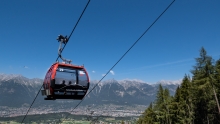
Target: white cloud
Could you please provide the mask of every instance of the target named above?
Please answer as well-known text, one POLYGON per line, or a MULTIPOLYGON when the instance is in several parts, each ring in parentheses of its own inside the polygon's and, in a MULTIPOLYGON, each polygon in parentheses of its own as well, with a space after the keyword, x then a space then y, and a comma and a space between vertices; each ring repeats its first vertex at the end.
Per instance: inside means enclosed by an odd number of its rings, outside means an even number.
POLYGON ((25 69, 28 69, 30 67, 24 66, 25 69))
POLYGON ((92 71, 92 73, 95 73, 95 71, 92 71))
POLYGON ((102 74, 102 76, 105 76, 107 74, 102 74))
POLYGON ((113 75, 115 75, 114 71, 111 70, 110 73, 113 75))

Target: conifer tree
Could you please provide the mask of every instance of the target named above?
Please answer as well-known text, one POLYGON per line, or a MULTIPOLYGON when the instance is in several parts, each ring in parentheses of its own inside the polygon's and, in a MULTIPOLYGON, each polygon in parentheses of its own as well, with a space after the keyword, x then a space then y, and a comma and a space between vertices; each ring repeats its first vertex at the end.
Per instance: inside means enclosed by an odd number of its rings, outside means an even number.
POLYGON ((171 105, 171 109, 170 109, 172 117, 171 118, 173 123, 178 124, 191 124, 193 121, 193 111, 192 106, 193 106, 192 102, 191 87, 190 77, 185 75, 182 81, 182 83, 178 88, 177 86, 176 92, 173 99, 172 100, 171 105))
POLYGON ((216 94, 218 94, 214 97, 217 97, 217 101, 218 100, 217 103, 218 101, 217 105, 218 109, 218 114, 216 116, 218 123, 220 123, 220 112, 219 114, 220 110, 219 106, 220 100, 219 102, 220 99, 219 100, 218 98, 220 98, 220 63, 220 59, 216 61, 215 66, 215 75, 214 76, 215 82, 213 82, 213 84, 216 89, 216 94))
POLYGON ((181 106, 180 108, 181 95, 179 85, 176 90, 176 92, 173 99, 172 100, 170 110, 171 115, 172 123, 176 123, 176 124, 180 123, 182 119, 181 114, 181 106))
MULTIPOLYGON (((220 59, 216 61, 215 68, 215 78, 214 76, 215 80, 214 87, 215 85, 217 92, 216 90, 217 98, 219 98, 220 98, 220 59)), ((218 102, 220 102, 219 99, 218 100, 218 102)))
POLYGON ((156 118, 155 113, 153 109, 153 105, 151 102, 148 108, 147 108, 143 114, 143 116, 138 120, 137 124, 154 124, 155 121, 156 123, 156 118))
POLYGON ((216 96, 214 85, 213 87, 214 77, 214 69, 212 57, 208 56, 205 49, 202 47, 200 51, 200 57, 198 58, 196 58, 196 66, 194 66, 194 70, 191 71, 193 75, 193 79, 192 79, 194 91, 194 101, 193 101, 195 105, 195 117, 196 115, 195 123, 209 123, 211 118, 212 118, 212 113, 210 113, 210 107, 213 107, 213 100, 215 100, 215 107, 217 103, 217 101, 214 96, 215 94, 216 96))
POLYGON ((191 72, 192 74, 192 80, 189 76, 185 75, 180 86, 176 90, 174 97, 171 97, 168 89, 163 89, 162 85, 159 85, 159 90, 158 90, 155 102, 148 107, 144 113, 142 117, 139 117, 138 124, 193 124, 215 124, 220 123, 220 109, 219 105, 220 91, 220 58, 214 65, 214 61, 211 56, 208 56, 206 50, 202 47, 200 51, 200 57, 196 58, 196 63, 191 72))
POLYGON ((193 122, 194 114, 193 110, 192 95, 192 88, 190 78, 189 76, 185 75, 183 79, 182 83, 180 87, 181 88, 180 92, 181 96, 181 102, 180 100, 181 104, 183 113, 183 121, 184 119, 183 123, 187 124, 191 124, 193 122))
POLYGON ((169 90, 167 89, 163 90, 161 83, 159 86, 159 89, 157 93, 157 97, 155 101, 155 112, 157 120, 158 123, 163 124, 171 124, 170 113, 170 107, 169 107, 171 99, 169 92, 169 90))

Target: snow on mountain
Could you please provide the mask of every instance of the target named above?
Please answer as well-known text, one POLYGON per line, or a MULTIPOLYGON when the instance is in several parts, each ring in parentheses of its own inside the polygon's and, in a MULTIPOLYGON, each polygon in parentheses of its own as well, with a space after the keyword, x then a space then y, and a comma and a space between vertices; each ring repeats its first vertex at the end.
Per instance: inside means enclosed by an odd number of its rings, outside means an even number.
MULTIPOLYGON (((156 94, 158 90, 158 86, 161 82, 164 88, 168 88, 172 96, 173 95, 174 95, 176 88, 181 82, 181 80, 173 81, 167 81, 163 80, 158 82, 154 84, 150 84, 141 80, 135 79, 130 79, 118 80, 112 79, 110 80, 106 80, 99 83, 97 87, 95 87, 93 91, 87 96, 85 101, 84 102, 85 105, 91 104, 91 103, 99 105, 107 104, 111 104, 124 105, 125 103, 131 105, 147 105, 155 99, 156 94)), ((21 106, 26 103, 30 103, 33 99, 37 93, 43 82, 43 81, 44 80, 35 78, 33 79, 29 79, 21 75, 5 74, 0 74, 0 96, 2 96, 2 99, 0 101, 0 107, 1 105, 12 106, 21 106), (12 100, 15 101, 11 103, 12 100)), ((38 97, 40 100, 38 104, 39 106, 47 103, 44 103, 43 96, 39 95, 38 97)), ((98 82, 98 80, 93 80, 95 81, 91 81, 90 87, 90 91, 98 82)))
POLYGON ((143 81, 138 79, 122 79, 124 80, 119 80, 120 83, 127 82, 125 81, 134 82, 145 83, 147 83, 143 81))
POLYGON ((0 81, 7 81, 11 79, 18 78, 16 77, 21 77, 21 75, 11 74, 5 74, 1 73, 0 76, 0 81))
MULTIPOLYGON (((5 82, 13 81, 15 84, 15 82, 20 84, 29 86, 33 86, 33 87, 37 85, 42 84, 43 80, 41 79, 36 78, 32 79, 28 79, 28 78, 21 76, 23 75, 9 74, 0 74, 0 82, 5 82)), ((1 86, 1 83, 0 84, 1 86)))
POLYGON ((169 81, 171 80, 161 80, 156 83, 156 84, 160 84, 164 86, 165 85, 180 85, 182 83, 182 79, 178 79, 180 80, 169 81))
MULTIPOLYGON (((155 83, 151 84, 147 82, 137 79, 125 79, 121 80, 109 79, 111 80, 106 80, 101 82, 98 84, 99 90, 100 91, 102 87, 103 86, 108 84, 109 85, 114 84, 122 86, 126 91, 128 88, 135 87, 139 89, 140 90, 144 90, 142 89, 143 85, 149 85, 154 87, 159 85, 160 84, 164 85, 162 86, 175 85, 180 85, 182 83, 182 79, 178 80, 170 81, 172 80, 161 80, 155 83)), ((2 74, 1 72, 0 77, 0 81, 3 82, 3 81, 6 82, 10 80, 13 80, 15 82, 19 82, 20 84, 32 86, 41 85, 43 81, 44 80, 36 78, 32 79, 29 79, 18 74, 2 74)), ((91 81, 91 84, 97 84, 98 82, 98 80, 95 80, 91 81)), ((0 84, 1 86, 1 82, 0 84)))
MULTIPOLYGON (((173 85, 177 85, 177 86, 181 84, 182 83, 182 79, 171 81, 173 80, 161 80, 155 83, 150 83, 137 79, 125 79, 121 80, 109 79, 111 80, 106 80, 99 83, 98 86, 101 87, 104 85, 109 84, 115 83, 120 85, 124 87, 125 90, 129 88, 130 87, 136 87, 140 89, 141 91, 142 86, 145 85, 149 85, 155 87, 153 86, 158 86, 160 84, 163 86, 173 85)), ((90 82, 93 83, 95 84, 99 82, 97 80, 93 80, 93 81, 90 82)))
POLYGON ((136 87, 140 90, 143 90, 141 89, 144 84, 150 85, 149 84, 141 80, 135 79, 125 79, 123 80, 119 80, 118 83, 122 86, 123 86, 125 90, 126 90, 131 87, 136 87))

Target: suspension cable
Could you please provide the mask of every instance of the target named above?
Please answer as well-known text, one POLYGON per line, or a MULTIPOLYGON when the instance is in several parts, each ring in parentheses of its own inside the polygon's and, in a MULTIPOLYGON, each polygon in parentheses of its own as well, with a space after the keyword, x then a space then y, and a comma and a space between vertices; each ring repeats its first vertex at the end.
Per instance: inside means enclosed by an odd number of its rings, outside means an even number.
POLYGON ((23 119, 21 123, 23 123, 23 122, 25 119, 30 109, 34 103, 36 99, 39 94, 41 89, 43 86, 44 85, 42 85, 34 99, 27 112, 26 113, 26 114, 23 119))
POLYGON ((72 112, 82 103, 85 98, 86 97, 92 92, 105 77, 109 74, 112 69, 113 71, 113 69, 125 56, 138 42, 149 30, 160 18, 170 7, 175 1, 176 0, 173 0, 166 8, 153 22, 144 32, 133 44, 119 59, 107 72, 95 85, 83 98, 70 112, 72 112))
MULTIPOLYGON (((68 41, 70 39, 73 33, 79 22, 85 11, 87 7, 90 2, 90 0, 89 0, 86 5, 78 20, 70 34, 68 38, 68 41)), ((43 86, 44 85, 42 85, 39 90, 32 103, 28 109, 28 110, 25 115, 21 122, 22 123, 23 123, 30 109, 34 103, 41 90, 43 86)), ((60 52, 61 54, 64 49, 67 43, 66 43, 62 49, 61 50, 60 52)), ((59 54, 56 60, 57 61, 59 57, 59 54)))
MULTIPOLYGON (((78 24, 86 9, 90 2, 90 0, 88 0, 88 1, 85 7, 78 20, 70 34, 67 40, 69 41, 69 40, 71 37, 74 31, 78 24)), ((67 42, 61 50, 60 53, 61 54, 67 43, 69 42, 67 42)), ((59 54, 56 60, 56 62, 59 58, 59 54)))

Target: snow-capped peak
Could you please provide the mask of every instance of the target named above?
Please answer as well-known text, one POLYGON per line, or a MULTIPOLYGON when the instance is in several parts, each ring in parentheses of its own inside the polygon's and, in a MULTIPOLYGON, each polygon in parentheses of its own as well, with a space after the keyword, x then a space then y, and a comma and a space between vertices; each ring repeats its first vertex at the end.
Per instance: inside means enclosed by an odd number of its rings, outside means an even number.
MULTIPOLYGON (((147 83, 143 81, 138 79, 123 79, 123 80, 119 80, 118 82, 120 82, 120 83, 126 83, 126 82, 147 83)), ((148 84, 148 83, 147 84, 148 84)))
POLYGON ((33 86, 37 85, 41 85, 43 81, 42 80, 42 79, 35 78, 33 79, 29 79, 21 75, 11 74, 2 74, 1 72, 0 77, 0 81, 6 82, 9 81, 11 82, 12 80, 12 82, 24 85, 29 85, 33 86))
POLYGON ((173 80, 175 81, 167 80, 161 80, 156 83, 156 84, 167 85, 180 85, 182 83, 182 79, 178 79, 180 80, 173 80))
POLYGON ((110 79, 108 80, 102 81, 102 83, 114 83, 118 81, 114 79, 110 79))
POLYGON ((13 79, 18 77, 22 77, 22 75, 17 74, 19 75, 15 74, 5 74, 1 73, 0 76, 0 81, 5 81, 13 79))

